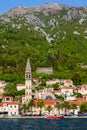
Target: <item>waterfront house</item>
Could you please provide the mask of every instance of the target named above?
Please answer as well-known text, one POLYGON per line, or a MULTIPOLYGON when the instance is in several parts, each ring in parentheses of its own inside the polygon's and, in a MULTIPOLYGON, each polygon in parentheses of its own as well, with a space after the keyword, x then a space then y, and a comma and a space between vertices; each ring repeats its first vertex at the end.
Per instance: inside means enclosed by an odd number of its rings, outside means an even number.
POLYGON ((0 104, 0 114, 2 115, 6 114, 8 116, 18 116, 20 113, 20 102, 18 101, 13 101, 13 97, 11 96, 3 96, 2 101, 0 104))

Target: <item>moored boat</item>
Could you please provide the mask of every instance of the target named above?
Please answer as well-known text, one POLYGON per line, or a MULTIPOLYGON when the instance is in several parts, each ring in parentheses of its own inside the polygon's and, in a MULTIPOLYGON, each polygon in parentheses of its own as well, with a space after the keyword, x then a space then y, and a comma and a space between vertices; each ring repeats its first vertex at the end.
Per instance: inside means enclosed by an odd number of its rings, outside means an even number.
POLYGON ((64 115, 50 115, 45 118, 49 119, 60 119, 64 118, 64 115))

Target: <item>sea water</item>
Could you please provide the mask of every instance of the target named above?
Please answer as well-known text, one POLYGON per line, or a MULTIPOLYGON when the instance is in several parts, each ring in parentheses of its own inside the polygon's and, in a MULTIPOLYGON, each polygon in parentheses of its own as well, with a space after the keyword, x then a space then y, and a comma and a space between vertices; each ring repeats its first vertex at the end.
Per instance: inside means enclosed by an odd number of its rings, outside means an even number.
POLYGON ((43 118, 39 119, 38 118, 32 119, 33 118, 29 119, 31 118, 24 119, 25 118, 21 119, 0 119, 0 130, 87 130, 87 118, 73 118, 57 119, 41 119, 43 118))

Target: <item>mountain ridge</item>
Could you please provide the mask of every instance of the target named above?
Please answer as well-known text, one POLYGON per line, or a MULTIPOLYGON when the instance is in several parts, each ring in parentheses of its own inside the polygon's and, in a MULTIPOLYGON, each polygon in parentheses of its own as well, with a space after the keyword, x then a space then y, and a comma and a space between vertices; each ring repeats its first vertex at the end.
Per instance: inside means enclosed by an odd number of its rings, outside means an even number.
POLYGON ((22 14, 26 12, 26 11, 35 12, 42 12, 48 10, 48 12, 51 11, 62 10, 64 8, 67 10, 71 8, 76 9, 78 9, 81 10, 79 9, 83 10, 87 10, 87 7, 76 7, 65 5, 60 4, 56 3, 55 3, 51 2, 53 3, 49 3, 38 6, 30 6, 32 7, 24 6, 19 6, 12 9, 8 10, 5 14, 9 15, 9 13, 14 13, 14 12, 18 14, 19 11, 19 14, 22 14), (23 10, 24 10, 24 11, 23 12, 23 10))
POLYGON ((30 57, 31 62, 34 73, 36 69, 38 67, 48 67, 53 66, 54 72, 55 73, 56 73, 59 78, 71 78, 74 73, 78 72, 80 76, 81 75, 83 82, 86 82, 87 75, 85 66, 87 65, 87 7, 81 7, 79 8, 62 5, 51 3, 52 4, 41 5, 43 6, 30 8, 26 7, 17 7, 11 10, 0 16, 0 54, 1 52, 0 59, 1 59, 0 64, 0 68, 1 74, 11 73, 15 72, 19 74, 23 74, 27 57, 30 57))

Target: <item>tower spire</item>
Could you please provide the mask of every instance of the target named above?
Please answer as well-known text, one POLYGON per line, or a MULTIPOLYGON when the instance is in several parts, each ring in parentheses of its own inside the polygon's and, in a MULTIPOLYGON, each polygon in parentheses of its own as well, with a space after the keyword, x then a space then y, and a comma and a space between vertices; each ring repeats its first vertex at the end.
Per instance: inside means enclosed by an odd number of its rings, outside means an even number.
POLYGON ((25 70, 25 73, 29 73, 30 72, 31 74, 31 70, 30 61, 28 57, 25 70))
POLYGON ((26 102, 29 102, 32 98, 32 77, 31 70, 30 61, 28 57, 26 64, 25 71, 25 86, 26 86, 25 90, 26 102))
POLYGON ((32 79, 31 72, 31 67, 29 57, 27 60, 25 71, 25 79, 27 80, 31 80, 32 79))

